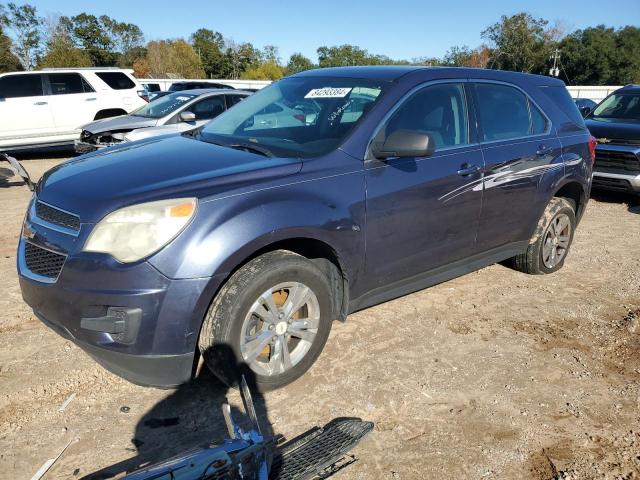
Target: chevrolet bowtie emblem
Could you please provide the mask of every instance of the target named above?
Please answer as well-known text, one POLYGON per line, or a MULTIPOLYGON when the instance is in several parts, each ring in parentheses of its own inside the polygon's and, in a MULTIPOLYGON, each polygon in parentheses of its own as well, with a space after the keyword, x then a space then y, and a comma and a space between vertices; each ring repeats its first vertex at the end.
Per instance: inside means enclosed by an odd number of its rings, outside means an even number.
POLYGON ((597 142, 602 144, 606 144, 611 142, 611 140, 607 138, 599 138, 598 137, 597 142))

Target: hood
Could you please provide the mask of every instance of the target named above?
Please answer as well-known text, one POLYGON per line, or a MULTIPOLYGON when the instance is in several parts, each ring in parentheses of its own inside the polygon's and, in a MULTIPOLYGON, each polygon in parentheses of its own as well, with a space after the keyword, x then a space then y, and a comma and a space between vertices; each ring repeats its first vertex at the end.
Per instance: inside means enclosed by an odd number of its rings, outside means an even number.
POLYGON ((155 126, 159 120, 131 115, 122 115, 124 116, 113 117, 95 121, 85 125, 81 128, 94 134, 118 130, 134 129, 155 126))
POLYGON ((215 145, 184 136, 169 136, 163 138, 131 143, 99 151, 64 162, 45 173, 36 190, 38 198, 49 204, 79 215, 83 223, 94 223, 110 212, 127 205, 166 198, 194 196, 200 198, 214 195, 245 187, 253 187, 258 183, 297 173, 303 163, 298 159, 273 158, 215 145))
POLYGON ((127 140, 134 141, 156 137, 163 135, 178 134, 198 127, 191 123, 181 122, 175 124, 151 127, 138 129, 127 134, 127 140))
POLYGON ((587 118, 585 123, 591 134, 598 139, 605 138, 614 141, 610 143, 627 143, 640 144, 640 122, 634 121, 615 119, 599 119, 587 118))

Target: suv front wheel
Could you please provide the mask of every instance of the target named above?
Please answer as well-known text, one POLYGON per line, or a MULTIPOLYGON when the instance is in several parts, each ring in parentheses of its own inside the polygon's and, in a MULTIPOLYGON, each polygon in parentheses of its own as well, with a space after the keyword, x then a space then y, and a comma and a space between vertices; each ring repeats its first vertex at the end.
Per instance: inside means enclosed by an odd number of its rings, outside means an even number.
POLYGON ((517 270, 531 274, 545 274, 552 273, 560 269, 563 265, 572 242, 576 224, 575 205, 573 201, 565 198, 553 197, 550 201, 539 221, 533 236, 530 241, 527 250, 511 259, 511 265, 517 270))
POLYGON ((250 261, 233 274, 214 299, 207 313, 199 338, 199 348, 207 365, 214 374, 228 385, 236 385, 240 374, 245 374, 250 384, 262 391, 279 388, 295 380, 310 368, 323 349, 331 328, 331 297, 329 283, 320 269, 308 259, 289 251, 279 250, 264 254, 250 261))

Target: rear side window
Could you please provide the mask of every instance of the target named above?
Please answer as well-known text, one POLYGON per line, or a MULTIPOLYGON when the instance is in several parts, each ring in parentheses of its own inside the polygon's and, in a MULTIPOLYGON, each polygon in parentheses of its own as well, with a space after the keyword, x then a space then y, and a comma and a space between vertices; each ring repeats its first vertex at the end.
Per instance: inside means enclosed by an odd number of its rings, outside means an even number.
POLYGON ((574 102, 566 88, 562 86, 545 86, 539 88, 549 97, 553 103, 557 105, 560 110, 565 113, 572 122, 581 127, 585 128, 583 117, 574 102))
POLYGON ((494 141, 522 137, 530 135, 530 121, 527 97, 516 88, 495 84, 486 84, 482 83, 476 85, 479 115, 484 141, 494 141))
POLYGON ((197 120, 206 120, 211 119, 217 116, 225 110, 224 100, 223 96, 215 96, 200 101, 196 103, 189 108, 195 115, 197 120))
POLYGON ((230 108, 244 99, 245 97, 238 95, 226 95, 226 97, 227 107, 230 108))
POLYGON ((535 135, 539 134, 543 134, 547 129, 547 125, 548 121, 536 106, 530 102, 529 103, 531 118, 531 133, 535 135))
POLYGON ((461 84, 438 84, 426 87, 413 95, 392 115, 385 127, 384 132, 385 138, 395 131, 403 129, 427 133, 433 138, 436 149, 441 148, 468 144, 468 127, 466 106, 464 90, 461 84))
POLYGON ((94 90, 80 74, 74 73, 56 73, 54 74, 48 74, 49 83, 52 95, 70 94, 94 92, 94 90))
POLYGON ((110 87, 116 90, 122 90, 134 88, 136 85, 128 76, 121 72, 96 72, 96 75, 110 87))
POLYGON ((34 96, 42 96, 43 92, 41 75, 37 74, 27 74, 23 75, 9 75, 0 78, 0 98, 14 98, 34 96))

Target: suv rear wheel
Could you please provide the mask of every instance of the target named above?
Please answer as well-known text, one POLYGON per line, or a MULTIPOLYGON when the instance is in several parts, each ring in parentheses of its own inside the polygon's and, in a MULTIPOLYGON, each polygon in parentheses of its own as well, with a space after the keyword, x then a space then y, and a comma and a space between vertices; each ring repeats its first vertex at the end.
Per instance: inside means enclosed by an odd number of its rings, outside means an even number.
POLYGON ((512 258, 511 265, 517 270, 531 274, 545 274, 552 273, 560 269, 563 265, 572 242, 576 225, 575 204, 570 199, 555 197, 550 201, 538 223, 537 227, 526 251, 512 258))
POLYGON ((315 264, 306 258, 289 251, 279 250, 264 254, 250 261, 233 274, 214 299, 207 313, 199 338, 199 348, 207 365, 213 373, 228 385, 236 385, 239 375, 244 373, 257 390, 265 391, 281 387, 295 380, 310 368, 323 349, 331 328, 331 297, 328 279, 315 264))

